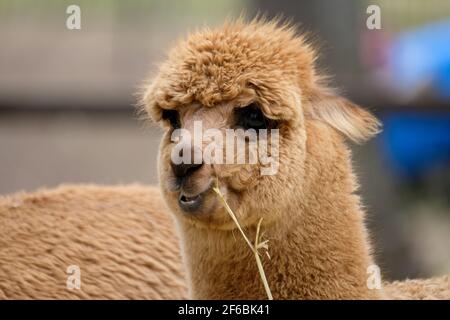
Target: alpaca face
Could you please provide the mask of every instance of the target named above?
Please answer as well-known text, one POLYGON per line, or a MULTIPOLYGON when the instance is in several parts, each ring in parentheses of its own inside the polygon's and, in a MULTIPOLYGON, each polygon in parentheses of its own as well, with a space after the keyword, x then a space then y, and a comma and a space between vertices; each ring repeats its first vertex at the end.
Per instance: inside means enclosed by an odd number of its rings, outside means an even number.
POLYGON ((256 94, 249 103, 241 104, 236 100, 222 102, 213 107, 206 107, 196 104, 163 112, 162 121, 166 129, 160 147, 159 165, 160 183, 165 197, 172 211, 181 217, 198 224, 225 228, 233 225, 218 198, 212 189, 218 181, 221 191, 242 222, 247 224, 257 222, 259 217, 264 216, 265 221, 272 218, 273 211, 267 210, 277 205, 281 207, 290 199, 280 199, 279 193, 289 183, 294 184, 298 181, 290 181, 288 172, 300 172, 303 165, 304 131, 301 125, 293 127, 286 121, 270 119, 265 115, 258 104, 256 94), (265 149, 265 153, 259 156, 260 149, 265 149), (208 152, 213 145, 214 152, 208 152), (181 154, 187 157, 175 158, 181 154), (208 134, 213 129, 214 135, 208 134), (214 157, 221 152, 221 157, 214 157), (298 153, 292 151, 293 147, 298 153), (212 154, 212 159, 207 159, 212 154))
POLYGON ((266 222, 277 219, 288 209, 290 204, 301 196, 305 166, 307 130, 309 121, 321 120, 355 140, 370 135, 365 130, 374 122, 370 115, 320 87, 320 78, 316 74, 313 64, 315 57, 313 50, 290 27, 256 21, 248 24, 241 22, 230 23, 216 30, 205 30, 191 35, 172 50, 166 62, 162 64, 158 73, 146 90, 143 100, 146 110, 153 119, 161 123, 165 129, 160 148, 159 161, 160 182, 163 194, 172 212, 179 218, 198 225, 225 229, 235 227, 212 189, 217 180, 223 194, 243 225, 256 224, 262 216, 266 222), (230 132, 235 132, 233 145, 230 149, 230 132), (246 153, 244 162, 238 157, 246 153), (259 155, 250 159, 253 153, 259 155))

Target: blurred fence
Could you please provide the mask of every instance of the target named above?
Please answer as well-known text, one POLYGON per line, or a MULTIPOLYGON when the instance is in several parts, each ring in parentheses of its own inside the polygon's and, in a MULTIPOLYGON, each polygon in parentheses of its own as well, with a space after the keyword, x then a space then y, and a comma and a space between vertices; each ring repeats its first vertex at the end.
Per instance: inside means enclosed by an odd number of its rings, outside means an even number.
POLYGON ((0 108, 107 108, 129 108, 134 101, 133 94, 144 78, 150 74, 157 62, 161 60, 170 43, 191 29, 203 24, 216 24, 237 9, 237 0, 204 1, 198 0, 176 1, 85 1, 24 1, 0 0, 0 39, 2 43, 0 53, 0 108), (78 4, 81 9, 81 30, 67 30, 66 25, 66 8, 71 4, 78 4))

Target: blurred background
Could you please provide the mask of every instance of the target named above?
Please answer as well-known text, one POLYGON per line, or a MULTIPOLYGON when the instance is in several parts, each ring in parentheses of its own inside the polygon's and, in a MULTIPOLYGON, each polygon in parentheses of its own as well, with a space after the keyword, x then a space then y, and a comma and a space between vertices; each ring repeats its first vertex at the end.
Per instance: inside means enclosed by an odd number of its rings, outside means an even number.
POLYGON ((361 191, 369 214, 368 220, 376 247, 377 261, 388 279, 401 279, 450 273, 450 0, 405 0, 387 1, 317 0, 313 1, 263 0, 105 1, 0 0, 0 194, 34 190, 41 187, 53 187, 63 183, 86 183, 113 184, 137 182, 147 184, 156 182, 156 160, 158 143, 161 132, 157 127, 140 123, 134 111, 135 93, 144 78, 150 75, 170 45, 189 31, 204 24, 218 25, 227 17, 237 17, 244 9, 250 17, 259 12, 271 17, 280 14, 300 24, 300 30, 311 32, 314 42, 322 48, 319 63, 333 77, 332 84, 346 96, 376 113, 384 123, 384 132, 370 143, 354 147, 354 164, 362 186, 361 191), (67 30, 66 25, 66 8, 73 3, 81 7, 81 30, 67 30), (367 20, 373 12, 367 13, 368 6, 374 4, 380 7, 381 29, 368 29, 367 20))

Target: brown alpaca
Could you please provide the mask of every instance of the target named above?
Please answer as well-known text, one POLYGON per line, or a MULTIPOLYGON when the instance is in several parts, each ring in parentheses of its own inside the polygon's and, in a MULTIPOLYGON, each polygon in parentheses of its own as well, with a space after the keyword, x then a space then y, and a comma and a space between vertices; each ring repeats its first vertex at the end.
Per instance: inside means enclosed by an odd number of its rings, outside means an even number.
MULTIPOLYGON (((337 95, 327 88, 314 66, 315 52, 291 27, 258 21, 246 23, 241 20, 213 30, 205 29, 193 34, 173 49, 144 94, 143 104, 153 120, 162 122, 166 130, 160 149, 159 170, 162 193, 176 220, 180 233, 184 260, 187 270, 191 297, 201 299, 266 299, 253 256, 211 188, 216 177, 228 202, 253 240, 257 222, 264 217, 262 227, 268 240, 271 259, 264 259, 264 267, 274 299, 344 299, 423 298, 450 298, 450 278, 412 283, 387 285, 379 289, 369 289, 367 285, 368 267, 374 264, 359 197, 356 193, 357 183, 351 167, 350 152, 344 141, 345 137, 358 142, 364 141, 378 132, 379 123, 371 114, 337 95), (260 165, 238 164, 217 165, 212 164, 191 165, 171 163, 171 152, 175 145, 170 138, 174 128, 181 127, 193 133, 194 121, 202 121, 203 130, 214 128, 221 130, 245 126, 251 120, 241 119, 242 110, 256 120, 256 125, 278 128, 280 133, 278 173, 272 176, 260 175, 260 165)), ((193 153, 206 149, 204 145, 194 145, 193 153)))
POLYGON ((187 292, 184 274, 178 247, 178 242, 158 189, 139 186, 115 187, 83 186, 65 186, 50 191, 44 190, 28 194, 18 194, 0 198, 0 299, 181 299, 186 297, 187 292), (71 265, 79 265, 81 273, 81 289, 67 289, 66 282, 68 278, 67 269, 71 265))
POLYGON ((110 299, 255 298, 266 298, 256 267, 255 260, 211 188, 213 180, 218 176, 222 192, 253 240, 257 221, 263 216, 264 239, 269 239, 270 260, 264 257, 263 264, 275 299, 317 298, 412 298, 417 299, 450 298, 450 277, 385 284, 380 290, 369 290, 367 286, 367 267, 373 264, 363 213, 356 193, 357 184, 351 169, 350 153, 343 140, 347 137, 361 142, 377 132, 378 123, 373 116, 327 89, 313 67, 315 53, 290 27, 278 27, 275 23, 255 22, 248 24, 239 21, 215 30, 205 30, 191 36, 174 49, 145 93, 145 107, 154 120, 163 122, 166 130, 161 144, 159 166, 162 193, 175 218, 180 236, 184 266, 181 262, 176 231, 159 192, 153 188, 134 186, 119 187, 71 186, 29 194, 0 197, 0 298, 51 299, 94 298, 110 299), (204 129, 235 127, 238 113, 234 109, 252 104, 261 109, 271 125, 280 129, 279 170, 274 176, 260 176, 259 165, 204 165, 189 170, 177 188, 174 169, 180 174, 180 167, 170 165, 171 142, 169 122, 191 130, 194 120, 202 120, 204 129), (81 290, 66 289, 67 267, 74 264, 81 267, 81 290), (188 213, 182 210, 187 204, 178 199, 181 192, 200 206, 188 213), (187 282, 183 277, 187 268, 187 282))

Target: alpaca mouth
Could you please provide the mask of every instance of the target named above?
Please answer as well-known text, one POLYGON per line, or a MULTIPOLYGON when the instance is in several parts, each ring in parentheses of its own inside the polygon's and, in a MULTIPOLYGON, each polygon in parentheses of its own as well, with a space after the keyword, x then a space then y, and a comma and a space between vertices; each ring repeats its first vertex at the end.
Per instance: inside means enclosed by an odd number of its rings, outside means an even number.
POLYGON ((204 211, 210 207, 208 204, 211 204, 210 201, 206 201, 208 197, 208 194, 212 191, 212 187, 213 179, 211 179, 204 188, 199 189, 198 187, 182 185, 178 198, 178 202, 179 206, 184 212, 189 213, 201 213, 201 211, 204 211))
POLYGON ((203 196, 202 193, 194 196, 187 196, 182 193, 181 193, 178 200, 180 206, 183 211, 188 212, 193 212, 198 210, 202 204, 203 200, 203 196))

